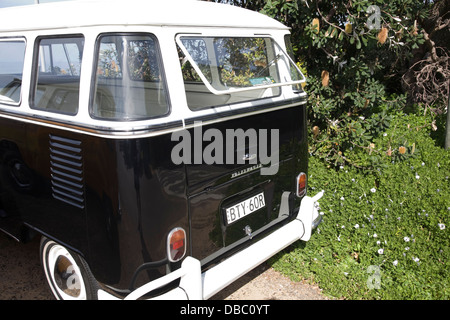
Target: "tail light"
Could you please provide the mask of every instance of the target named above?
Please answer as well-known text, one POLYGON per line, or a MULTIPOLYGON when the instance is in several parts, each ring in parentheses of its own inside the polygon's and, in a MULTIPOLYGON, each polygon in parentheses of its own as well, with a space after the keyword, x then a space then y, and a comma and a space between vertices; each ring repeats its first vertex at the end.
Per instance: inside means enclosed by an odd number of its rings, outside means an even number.
POLYGON ((297 197, 301 197, 305 195, 306 194, 307 178, 306 174, 302 172, 297 176, 296 181, 296 193, 297 197))
POLYGON ((183 258, 186 252, 186 234, 184 228, 175 228, 170 232, 168 236, 167 247, 169 261, 173 262, 177 262, 183 258))

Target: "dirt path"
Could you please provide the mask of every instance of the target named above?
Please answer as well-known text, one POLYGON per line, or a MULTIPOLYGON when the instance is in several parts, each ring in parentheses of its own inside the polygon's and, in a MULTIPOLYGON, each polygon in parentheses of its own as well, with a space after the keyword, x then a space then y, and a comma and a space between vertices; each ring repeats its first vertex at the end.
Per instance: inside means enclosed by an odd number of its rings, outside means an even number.
POLYGON ((310 285, 292 281, 267 265, 263 264, 250 272, 211 298, 213 300, 328 300, 328 298, 321 294, 320 289, 310 285))
POLYGON ((39 239, 26 244, 19 243, 0 232, 0 300, 52 300, 53 297, 45 279, 39 260, 39 239))
MULTIPOLYGON (((52 300, 53 298, 42 271, 39 260, 39 238, 27 244, 18 243, 0 232, 0 300, 52 300)), ((211 300, 319 300, 326 299, 320 292, 318 288, 305 284, 293 282, 265 265, 261 265, 214 296, 211 300)))

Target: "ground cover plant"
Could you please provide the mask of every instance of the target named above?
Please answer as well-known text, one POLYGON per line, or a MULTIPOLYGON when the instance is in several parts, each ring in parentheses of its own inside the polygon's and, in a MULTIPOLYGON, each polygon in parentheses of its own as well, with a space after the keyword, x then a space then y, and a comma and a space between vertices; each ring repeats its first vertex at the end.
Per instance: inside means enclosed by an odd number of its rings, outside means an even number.
POLYGON ((431 114, 425 116, 420 112, 409 114, 399 112, 393 116, 389 126, 373 142, 372 150, 357 150, 353 156, 361 163, 375 161, 368 170, 349 165, 344 165, 335 169, 314 157, 310 157, 309 180, 309 194, 313 195, 323 188, 326 192, 320 203, 320 210, 323 214, 323 221, 309 242, 299 243, 272 259, 273 267, 297 281, 305 279, 318 285, 326 295, 337 298, 356 299, 450 299, 450 153, 438 145, 433 137, 443 133, 433 131, 431 114), (369 153, 378 155, 371 159, 369 153))
POLYGON ((324 220, 309 242, 298 244, 271 260, 275 268, 297 280, 305 279, 318 284, 325 294, 338 298, 357 299, 450 299, 449 251, 450 205, 450 150, 450 138, 443 142, 446 135, 450 137, 450 121, 445 120, 448 113, 450 82, 450 0, 343 0, 217 0, 261 12, 278 20, 291 28, 292 51, 298 64, 307 76, 306 90, 308 94, 307 110, 309 126, 310 159, 308 177, 308 191, 311 196, 322 189, 326 192, 320 203, 324 220))

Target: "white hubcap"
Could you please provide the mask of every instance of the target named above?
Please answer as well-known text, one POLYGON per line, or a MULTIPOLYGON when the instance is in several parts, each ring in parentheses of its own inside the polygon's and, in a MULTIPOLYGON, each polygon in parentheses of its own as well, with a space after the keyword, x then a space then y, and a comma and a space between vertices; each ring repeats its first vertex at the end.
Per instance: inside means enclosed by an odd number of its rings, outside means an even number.
POLYGON ((43 251, 48 253, 46 256, 47 261, 44 263, 45 273, 49 281, 53 284, 51 287, 54 294, 64 300, 84 300, 87 298, 85 285, 82 279, 81 272, 72 256, 64 247, 49 241, 43 251), (50 244, 54 244, 50 248, 47 252, 47 249, 50 244))

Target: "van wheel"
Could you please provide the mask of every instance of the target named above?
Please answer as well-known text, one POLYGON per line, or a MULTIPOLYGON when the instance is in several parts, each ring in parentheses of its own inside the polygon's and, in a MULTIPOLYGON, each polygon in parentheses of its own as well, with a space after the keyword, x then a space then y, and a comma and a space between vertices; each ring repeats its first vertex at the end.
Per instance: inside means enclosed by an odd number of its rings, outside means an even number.
POLYGON ((97 283, 83 258, 59 244, 43 236, 40 245, 40 255, 41 261, 46 278, 54 296, 59 300, 97 300, 97 283))

